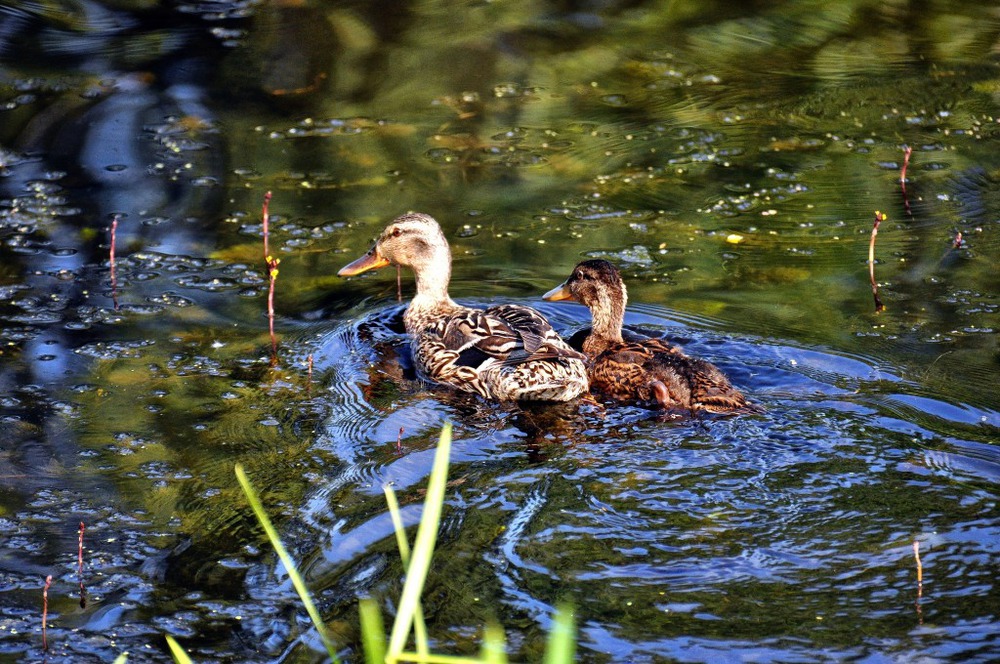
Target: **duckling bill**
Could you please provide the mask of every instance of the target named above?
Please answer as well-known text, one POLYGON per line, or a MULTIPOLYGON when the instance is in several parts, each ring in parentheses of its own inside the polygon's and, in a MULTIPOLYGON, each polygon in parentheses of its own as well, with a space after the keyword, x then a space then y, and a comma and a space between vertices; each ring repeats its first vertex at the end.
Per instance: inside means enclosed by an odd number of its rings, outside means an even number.
POLYGON ((755 409, 718 368, 706 361, 688 355, 658 339, 624 340, 622 335, 627 291, 618 269, 608 261, 599 259, 580 262, 565 282, 543 295, 543 299, 553 301, 574 300, 590 308, 593 321, 591 333, 584 341, 582 349, 591 362, 588 371, 592 391, 617 401, 647 404, 666 409, 686 409, 694 413, 701 411, 721 413, 755 409))
POLYGON ((451 271, 450 247, 437 221, 427 214, 409 213, 397 217, 385 228, 372 248, 366 254, 340 269, 338 276, 352 276, 390 265, 412 268, 416 279, 416 293, 403 315, 405 328, 410 338, 417 374, 430 381, 500 401, 568 401, 588 390, 585 356, 569 347, 557 334, 542 314, 526 306, 505 304, 479 309, 458 305, 447 294, 451 271))

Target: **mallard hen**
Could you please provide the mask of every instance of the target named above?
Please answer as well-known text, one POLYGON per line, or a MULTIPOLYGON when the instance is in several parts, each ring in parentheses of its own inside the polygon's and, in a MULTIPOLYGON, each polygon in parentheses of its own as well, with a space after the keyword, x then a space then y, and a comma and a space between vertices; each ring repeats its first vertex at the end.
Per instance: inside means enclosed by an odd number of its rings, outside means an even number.
POLYGON ((754 409, 718 368, 706 361, 690 357, 659 339, 623 340, 622 331, 627 295, 627 290, 617 268, 607 260, 588 260, 578 264, 571 275, 564 283, 545 294, 543 298, 550 301, 574 300, 589 307, 593 320, 591 332, 584 341, 582 349, 591 361, 588 371, 593 391, 615 400, 648 404, 667 409, 688 409, 692 411, 728 412, 754 409))
POLYGON ((525 306, 510 304, 493 306, 484 310, 458 305, 448 295, 451 267, 451 255, 449 245, 437 221, 425 214, 409 213, 395 218, 385 229, 368 253, 338 271, 339 276, 350 276, 390 265, 410 267, 416 276, 416 293, 404 314, 405 329, 410 336, 414 361, 418 374, 431 381, 496 400, 565 401, 573 399, 588 389, 585 356, 569 347, 539 312, 525 306))

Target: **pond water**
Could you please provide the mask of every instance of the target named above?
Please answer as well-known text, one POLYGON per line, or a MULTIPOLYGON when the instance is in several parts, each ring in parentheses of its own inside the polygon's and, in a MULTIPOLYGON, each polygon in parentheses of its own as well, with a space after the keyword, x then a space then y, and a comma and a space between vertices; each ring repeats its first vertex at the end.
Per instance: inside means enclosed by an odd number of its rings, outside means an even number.
MULTIPOLYGON (((170 661, 163 635, 174 635, 198 662, 322 661, 325 656, 296 595, 235 482, 234 464, 245 465, 348 660, 360 662, 357 599, 375 596, 391 616, 403 577, 381 488, 393 484, 409 523, 416 523, 437 437, 445 421, 455 423, 450 490, 424 605, 436 651, 476 653, 484 623, 499 621, 517 661, 538 661, 556 603, 575 606, 580 661, 994 661, 1000 658, 1000 349, 1000 149, 1000 11, 981 2, 695 2, 469 3, 32 2, 10 1, 0 12, 0 661, 105 662, 128 650, 131 661, 170 661), (536 306, 567 336, 588 325, 586 309, 539 300, 584 257, 604 257, 620 265, 631 294, 626 324, 716 363, 765 412, 734 417, 675 419, 627 406, 493 404, 414 381, 401 331, 394 270, 341 280, 335 271, 364 251, 389 219, 408 209, 433 214, 453 244, 452 296, 474 306, 506 301, 536 306), (280 259, 272 346, 260 206, 271 190, 269 252, 280 259), (874 274, 885 310, 876 313, 867 261, 876 210, 886 213, 876 240, 874 274), (46 644, 43 649, 42 593, 49 574, 46 644)), ((413 293, 412 277, 402 274, 403 299, 413 293)))

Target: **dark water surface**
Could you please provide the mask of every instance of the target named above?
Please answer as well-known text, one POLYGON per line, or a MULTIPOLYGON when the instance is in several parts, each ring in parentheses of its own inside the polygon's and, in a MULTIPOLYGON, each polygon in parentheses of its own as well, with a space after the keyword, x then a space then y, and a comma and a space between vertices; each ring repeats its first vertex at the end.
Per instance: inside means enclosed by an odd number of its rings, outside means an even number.
POLYGON ((424 607, 437 651, 475 653, 484 622, 501 622, 517 661, 538 661, 555 604, 568 599, 576 607, 581 661, 980 662, 1000 660, 1000 350, 1000 11, 981 2, 924 2, 208 3, 73 0, 0 3, 0 661, 105 662, 128 650, 131 661, 170 661, 162 635, 175 635, 197 662, 320 661, 324 656, 300 603, 236 485, 232 466, 241 462, 257 486, 349 661, 358 661, 357 598, 376 596, 391 616, 402 574, 381 487, 391 482, 415 524, 441 423, 455 422, 452 480, 424 607), (393 270, 343 281, 334 272, 362 252, 390 218, 411 208, 439 218, 455 253, 452 295, 466 303, 520 302, 537 306, 567 335, 587 325, 585 309, 538 300, 584 257, 606 257, 621 266, 631 292, 627 324, 715 362, 767 412, 730 418, 670 420, 634 407, 497 405, 419 384, 408 370, 393 270), (272 190, 270 248, 281 261, 276 288, 277 353, 271 353, 260 205, 272 190), (866 264, 875 210, 888 214, 878 233, 875 270, 885 311, 876 314, 866 264), (42 649, 42 587, 51 574, 46 652, 42 649), (111 225, 117 214, 114 273, 110 259, 111 225), (84 524, 82 577, 78 570, 79 524, 84 524))

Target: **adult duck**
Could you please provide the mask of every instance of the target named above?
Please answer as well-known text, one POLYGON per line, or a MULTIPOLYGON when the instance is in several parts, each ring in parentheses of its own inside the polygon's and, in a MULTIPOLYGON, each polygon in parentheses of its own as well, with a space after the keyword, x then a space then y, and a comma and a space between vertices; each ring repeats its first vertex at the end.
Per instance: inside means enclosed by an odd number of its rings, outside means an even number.
POLYGON ((339 276, 351 276, 390 265, 409 267, 416 276, 416 293, 403 315, 406 332, 410 335, 413 357, 418 374, 431 381, 500 401, 568 401, 588 390, 585 356, 569 347, 540 313, 526 306, 507 304, 478 309, 456 304, 447 293, 451 272, 451 254, 449 245, 437 221, 427 214, 409 213, 395 218, 384 230, 368 253, 339 270, 339 276))
POLYGON ((578 264, 565 282, 545 294, 543 298, 550 301, 574 300, 588 307, 592 317, 592 330, 583 343, 582 349, 591 361, 588 372, 592 391, 618 401, 643 403, 666 409, 687 409, 692 412, 705 411, 720 413, 754 409, 718 368, 706 361, 691 357, 661 340, 652 338, 625 340, 622 335, 627 291, 618 269, 607 260, 588 260, 578 264))

